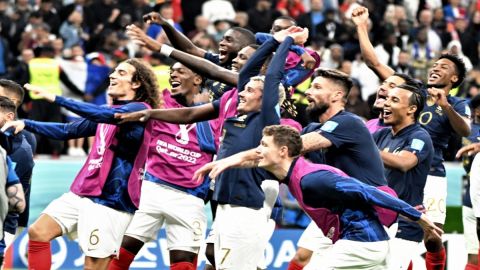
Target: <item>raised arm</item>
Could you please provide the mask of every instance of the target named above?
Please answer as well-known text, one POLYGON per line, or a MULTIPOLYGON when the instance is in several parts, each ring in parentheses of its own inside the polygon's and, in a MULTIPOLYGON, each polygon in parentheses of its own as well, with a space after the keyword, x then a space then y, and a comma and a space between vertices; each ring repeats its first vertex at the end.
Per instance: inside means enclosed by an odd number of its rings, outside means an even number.
POLYGON ((225 158, 208 163, 203 166, 194 173, 193 179, 195 179, 202 182, 206 174, 208 174, 210 178, 214 179, 216 177, 221 173, 226 170, 230 168, 250 168, 257 167, 259 159, 256 149, 249 149, 251 150, 244 151, 225 158))
POLYGON ((122 121, 118 122, 121 123, 136 121, 144 122, 149 119, 153 119, 171 123, 180 124, 187 124, 199 122, 214 119, 219 116, 218 108, 213 103, 209 103, 203 105, 191 107, 178 108, 172 109, 153 109, 140 111, 131 113, 121 114, 117 114, 114 116, 122 121))
POLYGON ((115 124, 119 121, 113 116, 120 113, 126 113, 143 110, 147 108, 144 104, 137 102, 133 102, 122 106, 116 107, 99 106, 91 103, 76 101, 59 96, 48 93, 41 89, 33 85, 27 84, 26 83, 25 88, 29 91, 33 91, 37 95, 50 102, 54 102, 59 105, 91 121, 99 123, 115 124))
POLYGON ((145 47, 152 51, 159 51, 166 56, 176 60, 180 62, 195 72, 207 78, 213 79, 226 84, 233 85, 237 85, 238 81, 238 73, 224 68, 209 61, 203 58, 183 52, 161 43, 153 39, 147 35, 140 28, 135 25, 129 25, 127 28, 126 34, 137 44, 145 47))
POLYGON ((42 122, 30 120, 20 120, 8 122, 2 127, 2 131, 6 130, 13 127, 15 130, 15 135, 24 129, 25 129, 31 132, 39 134, 53 139, 62 140, 87 137, 95 135, 97 123, 84 119, 82 119, 77 121, 69 123, 56 123, 42 122))
POLYGON ((186 36, 179 32, 171 25, 167 21, 163 19, 159 13, 155 12, 151 12, 143 16, 143 20, 148 24, 153 23, 160 25, 170 41, 174 47, 189 54, 204 58, 206 51, 198 47, 191 42, 186 36))
POLYGON ((357 32, 361 50, 361 54, 365 62, 370 69, 373 70, 382 81, 394 74, 394 70, 387 65, 381 63, 376 55, 372 44, 369 38, 368 31, 368 18, 369 16, 368 9, 364 7, 357 7, 352 13, 352 19, 356 27, 357 32))

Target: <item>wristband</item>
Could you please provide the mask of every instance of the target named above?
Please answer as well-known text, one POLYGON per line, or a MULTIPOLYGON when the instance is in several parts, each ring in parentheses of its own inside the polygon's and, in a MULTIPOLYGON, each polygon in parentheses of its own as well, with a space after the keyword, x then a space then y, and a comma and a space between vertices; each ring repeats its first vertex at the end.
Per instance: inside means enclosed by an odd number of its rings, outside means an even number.
POLYGON ((170 56, 174 49, 174 48, 164 44, 161 46, 160 53, 161 54, 165 56, 168 57, 170 56))

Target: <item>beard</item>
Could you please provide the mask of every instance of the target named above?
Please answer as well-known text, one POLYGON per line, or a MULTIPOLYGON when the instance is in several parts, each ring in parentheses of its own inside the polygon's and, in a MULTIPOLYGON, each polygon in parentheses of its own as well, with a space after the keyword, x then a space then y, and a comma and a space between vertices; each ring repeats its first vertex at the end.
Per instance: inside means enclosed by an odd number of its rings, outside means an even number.
POLYGON ((309 119, 312 121, 318 122, 321 115, 322 115, 328 110, 329 106, 328 104, 320 104, 316 105, 316 103, 314 107, 309 106, 306 108, 306 112, 309 119))

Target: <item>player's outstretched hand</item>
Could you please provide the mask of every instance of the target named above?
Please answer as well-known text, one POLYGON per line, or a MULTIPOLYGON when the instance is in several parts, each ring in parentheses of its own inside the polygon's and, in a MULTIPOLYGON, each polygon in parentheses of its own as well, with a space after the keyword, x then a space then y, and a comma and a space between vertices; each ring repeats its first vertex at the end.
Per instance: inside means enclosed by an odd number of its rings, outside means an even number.
POLYGON ((456 156, 457 159, 462 157, 464 155, 471 156, 476 154, 480 152, 480 143, 472 143, 472 144, 465 146, 464 146, 457 151, 456 156))
POLYGON ((427 218, 425 214, 422 214, 420 219, 416 222, 423 228, 425 235, 425 239, 430 239, 435 240, 433 239, 441 240, 441 235, 444 233, 443 230, 438 227, 431 221, 427 218))
POLYGON ((133 24, 126 26, 126 35, 136 44, 140 46, 144 46, 150 50, 155 52, 160 50, 162 45, 161 43, 155 40, 150 37, 141 29, 137 26, 133 24))
POLYGON ((27 91, 31 92, 35 95, 49 102, 54 102, 55 100, 56 95, 48 92, 40 87, 38 86, 32 85, 28 83, 24 85, 24 87, 27 91))
POLYGON ((115 119, 121 120, 117 123, 122 124, 128 122, 145 122, 149 119, 151 115, 151 111, 147 109, 148 110, 136 111, 138 112, 124 113, 116 113, 115 115, 115 119))
POLYGON ((352 12, 352 20, 356 26, 365 26, 368 24, 369 14, 368 9, 362 6, 355 8, 352 12))
POLYGON ((211 170, 215 167, 216 163, 216 161, 212 161, 204 165, 200 168, 196 170, 192 178, 198 182, 202 182, 206 175, 210 173, 211 170))
POLYGON ((14 128, 14 134, 18 134, 20 132, 25 128, 25 124, 24 121, 18 120, 16 121, 14 121, 6 122, 2 128, 1 129, 2 132, 4 132, 8 129, 10 128, 14 128))
POLYGON ((164 25, 168 23, 158 12, 151 12, 143 16, 143 21, 148 24, 155 24, 164 25))

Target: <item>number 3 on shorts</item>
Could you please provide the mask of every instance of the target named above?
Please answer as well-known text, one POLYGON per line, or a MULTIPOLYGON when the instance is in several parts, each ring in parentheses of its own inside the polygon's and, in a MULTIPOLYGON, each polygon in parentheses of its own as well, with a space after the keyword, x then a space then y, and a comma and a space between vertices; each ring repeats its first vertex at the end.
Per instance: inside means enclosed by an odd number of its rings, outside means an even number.
POLYGON ((94 246, 98 244, 99 242, 99 237, 98 235, 99 229, 96 229, 92 231, 90 235, 89 240, 90 245, 94 246))

